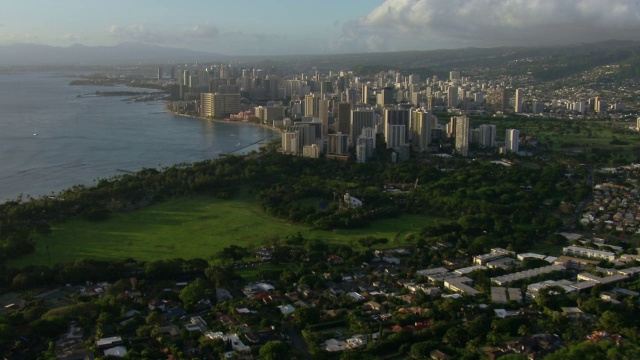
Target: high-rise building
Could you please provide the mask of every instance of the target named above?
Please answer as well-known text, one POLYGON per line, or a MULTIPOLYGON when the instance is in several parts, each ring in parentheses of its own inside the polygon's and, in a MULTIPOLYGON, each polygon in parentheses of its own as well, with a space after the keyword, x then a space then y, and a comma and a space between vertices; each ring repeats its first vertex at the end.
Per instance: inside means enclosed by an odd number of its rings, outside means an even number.
POLYGON ((313 94, 310 94, 305 96, 304 116, 307 117, 319 117, 319 107, 320 97, 313 94))
POLYGON ((495 147, 497 130, 496 125, 492 124, 484 124, 479 127, 479 146, 486 148, 491 148, 495 147))
POLYGON ((368 159, 372 157, 375 149, 376 135, 374 128, 363 128, 360 136, 358 136, 356 144, 356 157, 358 162, 363 163, 368 159))
POLYGON ((201 116, 218 117, 222 117, 238 113, 240 110, 240 94, 228 94, 206 93, 200 93, 200 112, 201 116))
POLYGON ((407 144, 406 137, 406 130, 407 126, 403 125, 387 125, 385 135, 387 147, 389 149, 399 150, 407 144))
POLYGON ((273 124, 273 121, 283 119, 285 114, 285 107, 281 106, 268 106, 264 107, 260 106, 255 108, 255 116, 261 119, 263 123, 271 125, 273 124))
POLYGON ((487 106, 490 110, 497 111, 504 111, 507 104, 506 90, 503 88, 493 88, 488 90, 486 97, 487 106))
MULTIPOLYGON (((410 139, 410 114, 409 110, 405 109, 385 109, 384 114, 384 131, 385 139, 388 148, 395 147, 389 145, 392 140, 392 137, 394 137, 394 144, 398 144, 398 140, 402 139, 401 145, 405 145, 410 139), (396 134, 391 134, 390 126, 397 125, 403 126, 404 132, 403 136, 401 138, 396 134)), ((399 128, 395 128, 396 131, 399 128)))
POLYGON ((375 128, 375 114, 373 110, 352 110, 350 117, 350 129, 349 131, 351 142, 355 143, 357 138, 361 135, 363 128, 375 128))
POLYGON ((420 84, 420 75, 414 74, 410 74, 408 78, 408 83, 411 84, 420 84))
POLYGON ((197 75, 190 75, 188 81, 188 86, 192 92, 197 88, 199 84, 197 75))
POLYGON ((414 148, 420 151, 427 151, 431 141, 432 127, 432 115, 430 111, 422 109, 418 109, 412 113, 411 126, 411 134, 412 144, 414 148))
POLYGON ((517 153, 519 150, 519 130, 517 129, 507 129, 506 131, 505 142, 505 151, 508 152, 513 152, 517 153))
POLYGON ((449 76, 449 80, 452 81, 456 80, 460 80, 460 75, 459 71, 450 71, 449 76))
POLYGON ((184 86, 189 86, 189 82, 190 76, 189 70, 183 70, 182 75, 181 84, 184 86))
POLYGON ((286 129, 287 132, 297 132, 297 143, 296 154, 301 154, 304 146, 309 146, 317 143, 321 139, 322 125, 320 122, 299 122, 294 125, 288 126, 286 129))
POLYGON ((298 144, 299 132, 297 131, 284 131, 282 135, 282 149, 284 153, 293 154, 299 154, 298 149, 299 148, 298 144))
POLYGON ((448 90, 447 91, 447 106, 450 108, 456 107, 458 104, 458 87, 456 86, 449 86, 448 90))
POLYGON ((323 81, 320 86, 320 93, 322 94, 329 93, 333 93, 333 85, 331 81, 323 81))
POLYGON ((377 95, 377 105, 379 106, 392 105, 394 104, 394 90, 391 88, 385 88, 379 91, 381 92, 377 95))
POLYGON ((424 102, 424 95, 419 92, 412 92, 411 97, 411 104, 417 107, 421 107, 423 102, 424 102))
POLYGON ((368 85, 364 84, 363 83, 362 90, 362 103, 366 104, 368 103, 369 93, 369 89, 368 85))
POLYGON ((265 78, 263 85, 265 89, 267 96, 268 99, 278 99, 279 97, 279 77, 276 75, 267 75, 265 78))
POLYGON ((326 136, 329 132, 329 100, 325 100, 321 99, 318 103, 318 118, 321 120, 322 124, 322 137, 326 136))
POLYGON ((532 113, 535 114, 540 114, 544 113, 544 103, 539 101, 533 101, 532 104, 532 113))
POLYGON ((361 97, 361 95, 359 94, 357 89, 353 88, 350 88, 345 91, 346 93, 346 101, 350 103, 352 106, 356 104, 360 101, 361 97))
POLYGON ((164 79, 163 78, 163 69, 162 67, 158 67, 157 75, 157 79, 160 80, 164 79))
POLYGON ((516 89, 515 94, 515 105, 514 105, 516 114, 517 113, 523 113, 523 96, 524 90, 522 89, 516 89))
POLYGON ((455 137, 456 131, 456 127, 457 117, 454 116, 450 118, 450 122, 446 125, 446 130, 445 128, 446 135, 448 138, 452 138, 455 137))
POLYGON ((351 104, 347 102, 342 102, 338 104, 338 115, 337 122, 335 127, 335 131, 347 135, 351 134, 351 104))
POLYGON ((599 97, 597 97, 595 98, 594 107, 594 111, 599 114, 606 114, 608 106, 608 104, 603 100, 599 97))
POLYGON ((348 154, 348 135, 339 132, 335 134, 331 134, 327 135, 327 153, 334 155, 340 155, 342 156, 348 154))
POLYGON ((468 117, 464 116, 455 117, 456 129, 455 148, 457 153, 465 157, 469 156, 468 155, 469 147, 469 121, 468 117))

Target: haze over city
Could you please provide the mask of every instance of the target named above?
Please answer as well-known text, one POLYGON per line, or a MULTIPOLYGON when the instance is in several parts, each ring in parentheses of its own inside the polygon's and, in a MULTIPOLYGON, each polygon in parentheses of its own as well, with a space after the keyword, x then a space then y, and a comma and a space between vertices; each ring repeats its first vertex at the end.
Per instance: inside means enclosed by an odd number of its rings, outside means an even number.
POLYGON ((441 360, 640 360, 640 157, 640 0, 21 0, 3 0, 0 9, 0 352, 3 360, 42 359, 77 360, 109 359, 374 360, 428 359, 441 360))
POLYGON ((426 0, 345 1, 329 0, 320 2, 283 0, 276 2, 245 0, 231 2, 194 0, 183 2, 142 0, 133 2, 118 0, 105 2, 72 0, 61 2, 30 0, 5 3, 0 14, 0 45, 27 43, 66 47, 75 44, 90 46, 108 46, 132 42, 230 55, 274 55, 369 52, 471 47, 565 45, 614 39, 623 40, 637 39, 640 34, 640 3, 634 0, 565 0, 561 1, 541 0, 454 0, 450 1, 426 0))

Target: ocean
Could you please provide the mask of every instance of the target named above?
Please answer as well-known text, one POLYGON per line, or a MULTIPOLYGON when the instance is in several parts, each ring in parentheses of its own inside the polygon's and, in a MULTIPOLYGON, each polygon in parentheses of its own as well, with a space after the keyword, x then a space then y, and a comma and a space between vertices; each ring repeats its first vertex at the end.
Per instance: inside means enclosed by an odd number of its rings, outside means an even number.
POLYGON ((180 163, 190 163, 219 157, 221 153, 241 154, 255 149, 260 145, 250 145, 277 135, 274 130, 243 124, 213 122, 201 119, 180 117, 166 113, 162 102, 140 103, 127 101, 127 97, 102 97, 90 96, 97 91, 150 91, 122 87, 68 86, 71 78, 50 73, 35 72, 16 74, 0 74, 0 203, 18 197, 51 195, 77 184, 90 186, 100 179, 148 168, 158 169, 180 163))

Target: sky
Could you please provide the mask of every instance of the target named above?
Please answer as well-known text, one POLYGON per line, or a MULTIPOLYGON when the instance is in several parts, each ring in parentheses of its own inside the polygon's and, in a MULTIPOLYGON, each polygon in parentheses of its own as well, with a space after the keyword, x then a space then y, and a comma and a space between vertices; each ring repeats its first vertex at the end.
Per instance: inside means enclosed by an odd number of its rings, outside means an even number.
POLYGON ((608 40, 640 40, 640 0, 231 0, 20 0, 2 0, 0 11, 0 44, 29 43, 68 47, 76 42, 88 46, 111 45, 127 42, 142 42, 155 45, 231 55, 276 55, 368 52, 472 47, 560 45, 608 40))

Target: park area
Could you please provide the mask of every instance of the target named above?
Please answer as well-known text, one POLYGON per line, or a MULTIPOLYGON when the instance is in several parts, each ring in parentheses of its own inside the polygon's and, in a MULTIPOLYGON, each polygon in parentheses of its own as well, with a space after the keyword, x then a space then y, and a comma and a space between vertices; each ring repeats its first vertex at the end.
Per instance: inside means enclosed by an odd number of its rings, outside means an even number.
POLYGON ((136 211, 112 214, 107 220, 98 222, 76 219, 55 225, 51 234, 36 238, 36 252, 9 262, 8 266, 20 268, 29 265, 44 265, 51 266, 57 263, 68 263, 83 258, 110 260, 123 260, 128 258, 143 261, 177 258, 189 259, 196 258, 212 260, 217 252, 230 245, 255 248, 274 238, 282 239, 299 233, 305 238, 358 247, 357 239, 369 236, 389 239, 388 247, 402 245, 405 238, 437 220, 422 215, 402 215, 396 218, 375 221, 368 228, 330 231, 314 230, 304 225, 292 224, 264 213, 256 200, 245 194, 234 199, 225 200, 204 196, 177 199, 150 206, 136 211))

